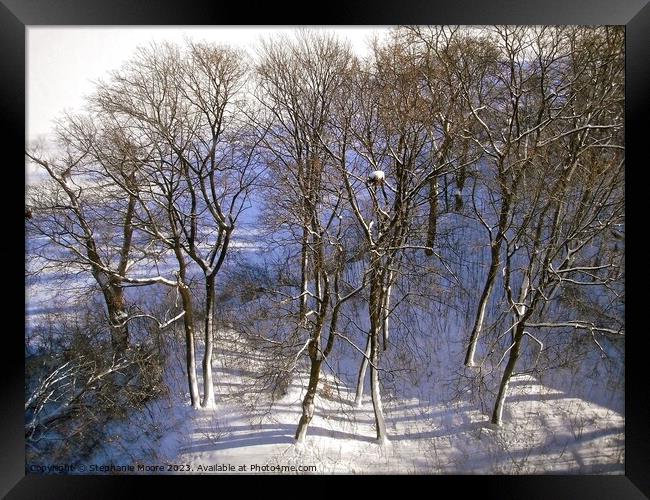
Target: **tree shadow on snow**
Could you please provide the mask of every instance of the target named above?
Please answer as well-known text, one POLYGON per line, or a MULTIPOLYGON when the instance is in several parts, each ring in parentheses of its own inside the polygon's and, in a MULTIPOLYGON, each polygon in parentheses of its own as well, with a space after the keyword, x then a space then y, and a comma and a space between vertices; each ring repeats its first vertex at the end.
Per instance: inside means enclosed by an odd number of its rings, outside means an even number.
MULTIPOLYGON (((195 430, 197 435, 204 434, 205 438, 199 439, 189 446, 181 448, 181 453, 207 452, 246 447, 281 444, 291 444, 295 443, 294 437, 297 425, 279 424, 260 424, 252 427, 244 425, 227 427, 224 431, 225 436, 212 439, 208 436, 215 432, 214 428, 206 427, 200 427, 195 430)), ((331 430, 316 426, 310 426, 306 436, 317 436, 345 440, 351 440, 363 442, 375 442, 374 438, 370 436, 364 436, 336 430, 331 430)))
MULTIPOLYGON (((275 429, 265 431, 251 430, 249 432, 236 435, 229 435, 223 438, 219 438, 211 439, 207 437, 195 441, 192 445, 181 448, 181 453, 185 453, 206 452, 237 448, 279 444, 290 444, 294 442, 293 435, 295 429, 289 426, 277 425, 268 424, 275 429)), ((204 433, 209 434, 213 430, 205 430, 204 433)), ((196 431, 202 433, 201 428, 196 431)))
POLYGON ((434 439, 451 436, 455 436, 462 433, 477 430, 485 425, 485 422, 481 421, 475 422, 468 422, 459 426, 449 427, 440 427, 427 431, 417 431, 409 433, 398 434, 389 436, 390 441, 404 441, 411 440, 434 439))

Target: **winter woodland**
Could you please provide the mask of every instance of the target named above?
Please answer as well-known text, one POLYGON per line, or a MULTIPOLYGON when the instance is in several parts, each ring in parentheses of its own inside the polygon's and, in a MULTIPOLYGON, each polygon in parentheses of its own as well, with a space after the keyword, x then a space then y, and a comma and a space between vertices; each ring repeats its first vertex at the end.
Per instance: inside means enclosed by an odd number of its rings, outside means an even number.
POLYGON ((150 43, 97 82, 83 109, 61 114, 50 141, 27 144, 26 161, 35 172, 26 190, 26 339, 25 434, 28 472, 61 472, 34 468, 33 464, 72 464, 66 474, 92 470, 109 473, 474 473, 624 473, 624 31, 622 27, 553 26, 430 27, 395 27, 369 43, 368 56, 358 56, 347 41, 324 29, 297 30, 294 36, 269 36, 257 44, 254 57, 234 47, 207 42, 150 43))

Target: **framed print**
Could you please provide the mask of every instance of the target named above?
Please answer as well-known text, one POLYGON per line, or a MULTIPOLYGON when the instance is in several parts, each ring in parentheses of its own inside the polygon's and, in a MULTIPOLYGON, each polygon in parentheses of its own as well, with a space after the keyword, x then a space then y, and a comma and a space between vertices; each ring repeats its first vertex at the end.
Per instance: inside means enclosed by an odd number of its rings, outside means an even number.
POLYGON ((2 248, 7 295, 19 302, 5 311, 18 324, 7 328, 1 493, 9 498, 132 494, 170 476, 276 481, 335 480, 379 486, 388 479, 422 481, 423 489, 443 485, 490 497, 641 498, 650 496, 648 414, 643 336, 626 328, 643 294, 626 293, 639 265, 627 229, 645 212, 632 209, 646 130, 650 9, 643 0, 613 4, 586 0, 481 4, 465 0, 445 6, 388 3, 327 9, 322 19, 267 18, 270 7, 241 6, 264 18, 236 15, 235 6, 85 2, 5 2, 1 7, 2 118, 11 157, 5 172, 24 192, 6 200, 11 230, 2 248), (22 279, 26 295, 15 292, 22 279))

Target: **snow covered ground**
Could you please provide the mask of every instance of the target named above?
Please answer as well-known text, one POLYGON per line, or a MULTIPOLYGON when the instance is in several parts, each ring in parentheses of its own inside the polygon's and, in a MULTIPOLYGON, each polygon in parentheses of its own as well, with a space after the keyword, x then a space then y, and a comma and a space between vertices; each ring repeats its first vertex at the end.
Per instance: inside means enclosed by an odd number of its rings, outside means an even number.
MULTIPOLYGON (((414 474, 624 474, 624 417, 622 413, 622 373, 611 373, 608 379, 601 371, 589 377, 589 359, 582 369, 547 372, 543 383, 529 374, 514 377, 506 404, 503 428, 496 428, 488 422, 494 395, 478 394, 470 382, 474 370, 463 368, 464 344, 461 317, 443 316, 432 310, 417 317, 419 329, 426 333, 416 340, 416 369, 390 380, 384 379, 383 397, 390 442, 383 446, 376 444, 371 400, 366 396, 360 409, 353 405, 355 372, 361 357, 345 342, 336 345, 329 362, 335 370, 325 367, 316 401, 316 410, 304 444, 293 444, 308 376, 304 365, 293 375, 285 393, 274 401, 260 378, 268 361, 266 349, 231 330, 219 330, 215 341, 214 372, 216 407, 194 411, 188 404, 182 339, 170 345, 167 374, 168 396, 150 403, 145 410, 133 413, 127 421, 114 423, 108 431, 106 440, 85 464, 140 465, 142 473, 368 474, 379 473, 414 474)), ((62 281, 57 273, 48 271, 30 279, 26 290, 28 334, 32 326, 46 320, 53 311, 66 316, 80 298, 89 301, 91 281, 79 274, 62 281)), ((262 262, 263 253, 253 242, 258 235, 251 230, 236 241, 234 257, 262 262)), ((386 351, 386 367, 399 367, 399 349, 386 351)), ((201 343, 198 338, 197 360, 202 360, 201 343)), ((161 288, 147 290, 150 295, 167 291, 161 288)))
MULTIPOLYGON (((233 331, 218 330, 214 360, 215 408, 194 410, 188 404, 182 343, 170 349, 167 382, 171 394, 109 429, 109 437, 87 464, 137 464, 149 467, 142 473, 170 473, 166 464, 182 465, 178 473, 355 474, 389 473, 404 474, 536 474, 545 473, 624 474, 624 416, 616 410, 545 385, 530 375, 519 375, 512 381, 502 428, 494 428, 489 422, 490 407, 481 407, 480 399, 463 389, 465 382, 456 368, 462 366, 462 347, 434 336, 419 380, 388 384, 383 395, 390 442, 383 447, 375 443, 374 419, 369 395, 359 409, 354 406, 354 368, 359 359, 349 347, 346 359, 344 343, 334 350, 339 358, 330 360, 343 381, 326 369, 320 384, 315 413, 304 445, 293 444, 308 376, 304 366, 293 376, 285 394, 273 401, 260 382, 267 354, 233 331), (162 470, 154 471, 151 466, 164 465, 162 470)), ((59 308, 54 288, 50 306, 59 308)), ((200 343, 196 358, 201 360, 200 343)))
POLYGON ((393 473, 398 474, 531 474, 554 473, 593 474, 623 474, 624 417, 612 410, 580 399, 569 397, 557 390, 545 387, 526 374, 513 380, 503 428, 498 429, 489 424, 489 416, 468 400, 456 400, 434 404, 414 398, 386 398, 386 413, 390 442, 382 447, 374 442, 374 424, 371 402, 367 397, 360 408, 353 407, 354 388, 344 385, 330 374, 321 381, 323 389, 317 399, 316 413, 304 445, 295 445, 293 437, 300 414, 300 407, 306 378, 294 377, 284 396, 273 403, 260 392, 257 368, 264 362, 263 355, 232 333, 220 331, 215 366, 216 408, 171 412, 180 423, 162 441, 168 463, 187 464, 192 473, 345 474, 393 473), (170 454, 169 442, 177 443, 170 454))

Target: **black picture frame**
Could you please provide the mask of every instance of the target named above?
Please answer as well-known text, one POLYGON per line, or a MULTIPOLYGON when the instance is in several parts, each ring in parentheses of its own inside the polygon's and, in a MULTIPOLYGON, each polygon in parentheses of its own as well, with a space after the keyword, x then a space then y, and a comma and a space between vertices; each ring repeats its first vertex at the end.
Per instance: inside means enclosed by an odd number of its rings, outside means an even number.
MULTIPOLYGON (((24 456, 24 315, 24 297, 18 289, 25 276, 17 263, 23 260, 24 223, 19 186, 24 184, 25 102, 25 36, 28 25, 168 25, 279 24, 283 25, 476 24, 617 24, 626 26, 626 149, 629 160, 626 170, 626 217, 628 225, 643 224, 631 204, 636 190, 640 193, 644 186, 637 180, 644 167, 644 138, 647 142, 650 80, 650 7, 647 0, 502 0, 488 2, 479 0, 447 0, 444 4, 415 0, 392 2, 330 2, 298 8, 283 8, 276 3, 157 0, 1 0, 0 7, 0 122, 3 126, 2 142, 6 144, 2 176, 5 186, 4 244, 0 246, 0 281, 7 300, 0 302, 2 317, 12 321, 2 323, 4 360, 0 362, 2 401, 0 408, 0 494, 10 499, 27 498, 117 498, 151 493, 151 479, 164 488, 173 480, 168 476, 57 476, 25 475, 24 456), (303 15, 309 11, 316 13, 315 18, 303 15)), ((460 493, 477 495, 481 498, 572 499, 623 499, 650 498, 650 418, 643 330, 625 328, 632 334, 626 339, 626 409, 625 476, 420 476, 407 478, 410 491, 417 495, 416 489, 433 495, 449 487, 460 493)), ((626 234, 627 289, 640 279, 633 274, 641 269, 641 261, 634 256, 634 233, 628 226, 626 234)), ((626 323, 639 313, 636 307, 643 298, 627 292, 626 323)), ((200 482, 217 488, 213 495, 222 494, 223 476, 204 478, 200 482)), ((354 478, 365 488, 374 484, 383 487, 386 478, 354 478)), ((295 480, 291 478, 266 477, 273 482, 295 480)), ((295 478, 301 483, 309 478, 295 478)))

